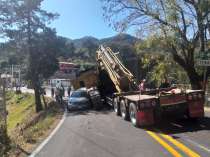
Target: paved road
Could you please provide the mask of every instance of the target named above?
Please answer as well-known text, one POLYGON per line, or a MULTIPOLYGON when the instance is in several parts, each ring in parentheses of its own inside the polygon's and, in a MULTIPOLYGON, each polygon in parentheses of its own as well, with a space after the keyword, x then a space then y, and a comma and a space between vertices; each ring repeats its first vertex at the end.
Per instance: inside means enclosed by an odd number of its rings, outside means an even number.
POLYGON ((122 119, 109 110, 104 110, 100 112, 91 111, 71 113, 67 113, 67 117, 62 126, 49 142, 36 157, 160 157, 183 156, 195 156, 210 157, 210 113, 206 111, 206 117, 197 123, 191 122, 188 120, 182 120, 162 123, 155 127, 148 129, 136 128, 131 125, 130 122, 122 120, 122 119), (187 151, 188 155, 185 155, 187 151))

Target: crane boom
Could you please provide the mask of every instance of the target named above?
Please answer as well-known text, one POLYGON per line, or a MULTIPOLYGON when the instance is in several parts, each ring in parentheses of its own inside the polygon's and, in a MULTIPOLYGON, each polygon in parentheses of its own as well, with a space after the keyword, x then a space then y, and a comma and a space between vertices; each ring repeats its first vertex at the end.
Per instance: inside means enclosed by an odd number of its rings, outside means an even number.
POLYGON ((108 74, 110 78, 114 84, 116 89, 119 93, 138 89, 138 87, 134 79, 134 77, 132 73, 126 68, 118 58, 115 53, 110 49, 112 48, 106 47, 106 48, 102 45, 101 45, 96 53, 97 53, 96 57, 100 68, 104 69, 108 74))

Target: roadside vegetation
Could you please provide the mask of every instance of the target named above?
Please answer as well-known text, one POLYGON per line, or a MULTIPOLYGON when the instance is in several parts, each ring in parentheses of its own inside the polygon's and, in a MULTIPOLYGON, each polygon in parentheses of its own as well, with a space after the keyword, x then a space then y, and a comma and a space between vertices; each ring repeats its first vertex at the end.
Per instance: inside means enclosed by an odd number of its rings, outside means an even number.
POLYGON ((7 102, 8 120, 7 118, 8 130, 8 135, 10 139, 10 143, 9 150, 10 150, 6 156, 16 156, 14 157, 21 156, 28 156, 36 145, 47 136, 54 127, 55 127, 62 115, 62 110, 58 104, 57 104, 49 98, 46 98, 47 106, 44 110, 38 113, 36 113, 35 109, 35 105, 34 96, 31 94, 16 94, 13 92, 8 92, 6 96, 7 102))

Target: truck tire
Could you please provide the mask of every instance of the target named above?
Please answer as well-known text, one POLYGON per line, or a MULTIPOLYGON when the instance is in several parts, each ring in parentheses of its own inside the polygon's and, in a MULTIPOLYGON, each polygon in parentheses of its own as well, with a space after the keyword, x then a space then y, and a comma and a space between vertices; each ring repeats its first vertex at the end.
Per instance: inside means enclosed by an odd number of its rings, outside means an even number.
POLYGON ((120 106, 118 102, 117 98, 114 98, 113 101, 113 105, 114 111, 118 117, 119 115, 120 117, 120 106))
POLYGON ((127 108, 124 100, 121 100, 120 103, 120 107, 121 115, 124 120, 128 120, 129 115, 128 110, 128 108, 127 108))
POLYGON ((137 113, 137 109, 135 104, 134 103, 130 103, 129 112, 130 119, 132 124, 136 127, 138 127, 137 113))

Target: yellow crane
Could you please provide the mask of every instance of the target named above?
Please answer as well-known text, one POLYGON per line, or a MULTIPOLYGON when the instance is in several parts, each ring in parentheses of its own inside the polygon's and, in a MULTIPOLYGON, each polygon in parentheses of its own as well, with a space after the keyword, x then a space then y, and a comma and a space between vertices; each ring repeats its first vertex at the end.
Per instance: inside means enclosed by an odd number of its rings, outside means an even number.
POLYGON ((99 66, 107 72, 110 78, 114 84, 116 89, 119 93, 124 92, 126 92, 136 90, 138 89, 138 87, 134 79, 134 77, 132 73, 126 68, 118 58, 114 52, 108 47, 105 48, 103 45, 101 45, 96 53, 96 58, 99 65, 99 66))

